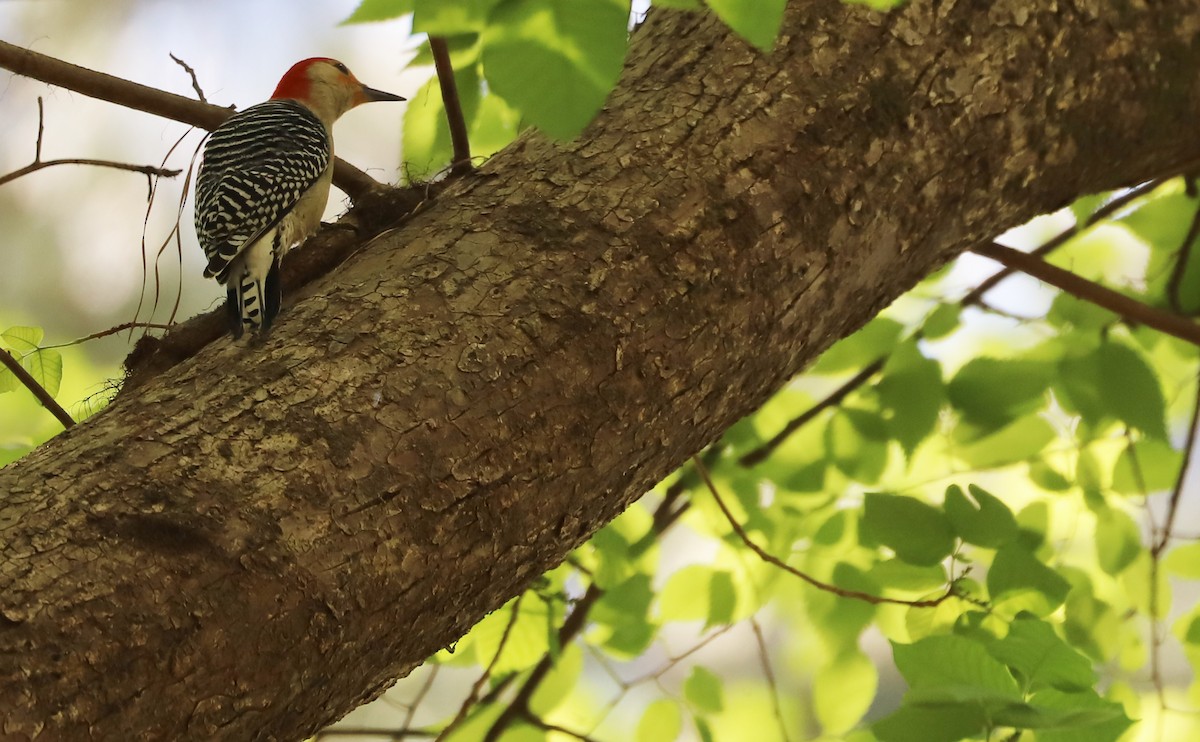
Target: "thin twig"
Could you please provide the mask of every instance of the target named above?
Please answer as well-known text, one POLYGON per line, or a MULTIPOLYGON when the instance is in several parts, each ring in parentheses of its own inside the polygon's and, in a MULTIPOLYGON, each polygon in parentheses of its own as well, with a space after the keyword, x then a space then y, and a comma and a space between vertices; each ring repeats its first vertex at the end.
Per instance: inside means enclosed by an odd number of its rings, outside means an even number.
POLYGON ((434 665, 429 672, 418 691, 411 701, 407 706, 406 714, 401 726, 402 731, 410 728, 414 719, 416 711, 432 687, 441 665, 434 665))
POLYGON ((23 368, 18 360, 5 349, 0 348, 0 363, 7 367, 14 375, 61 424, 66 428, 71 428, 76 424, 75 420, 70 416, 46 389, 23 368))
POLYGON ((593 738, 585 734, 567 729, 563 727, 553 724, 547 722, 530 712, 526 712, 523 716, 524 720, 536 727, 544 731, 552 731, 572 737, 581 742, 597 742, 593 738))
POLYGON ((190 77, 192 86, 199 100, 204 103, 208 102, 206 97, 198 81, 195 70, 187 63, 172 53, 169 53, 169 57, 178 65, 181 66, 190 77))
POLYGON ((160 329, 167 330, 174 326, 169 324, 142 322, 126 322, 99 332, 88 335, 68 342, 51 345, 42 346, 43 348, 48 349, 67 347, 81 344, 88 341, 105 337, 119 333, 129 329, 139 328, 154 329, 160 329))
POLYGON ((1195 345, 1200 345, 1200 325, 1177 315, 1166 313, 1049 263, 1033 255, 994 242, 971 249, 975 253, 995 260, 1006 266, 1017 269, 1077 297, 1114 312, 1130 322, 1145 325, 1195 345))
MULTIPOLYGON (((1044 256, 1060 247, 1084 230, 1094 225, 1163 185, 1166 179, 1157 179, 1148 181, 1126 191, 1108 201, 1094 211, 1081 223, 1077 223, 1065 229, 1028 253, 1037 256, 1044 256)), ((978 304, 985 294, 1001 282, 1019 270, 1006 266, 1001 270, 984 280, 960 300, 962 307, 978 304)))
POLYGON ((490 678, 494 669, 505 649, 511 632, 519 616, 519 607, 524 595, 523 593, 514 600, 510 616, 500 640, 496 651, 488 665, 476 680, 461 705, 455 717, 441 730, 436 739, 440 742, 448 737, 466 718, 472 708, 476 705, 480 691, 490 678))
POLYGON ((450 171, 451 175, 459 175, 470 172, 474 169, 471 159, 468 132, 447 43, 444 37, 430 36, 428 40, 434 61, 451 138, 453 153, 450 171))
POLYGON ((937 598, 921 600, 908 600, 878 596, 863 592, 847 589, 828 583, 823 582, 787 564, 763 549, 753 541, 728 508, 712 480, 707 469, 698 457, 694 456, 690 459, 699 472, 709 491, 732 528, 746 546, 764 561, 793 575, 821 590, 846 598, 859 600, 872 604, 894 604, 915 607, 933 607, 939 605, 949 598, 959 594, 952 582, 945 593, 937 598))
POLYGON ((758 648, 760 663, 763 669, 764 676, 771 692, 771 699, 774 713, 776 717, 782 739, 786 742, 790 742, 790 738, 784 718, 782 708, 778 686, 770 663, 769 654, 764 636, 761 627, 756 619, 752 616, 749 620, 758 648))
MULTIPOLYGON (((769 441, 744 455, 738 462, 745 467, 754 466, 766 459, 795 431, 809 422, 825 409, 838 404, 847 396, 872 378, 886 363, 888 356, 882 355, 863 368, 858 374, 836 390, 832 396, 821 401, 792 421, 778 434, 769 441)), ((1030 252, 1034 256, 1043 256, 1053 251, 1081 232, 1156 189, 1164 183, 1165 179, 1155 179, 1129 189, 1100 206, 1082 222, 1065 229, 1030 252)), ((960 299, 960 306, 981 305, 986 294, 998 284, 1018 271, 1015 267, 1005 266, 1000 270, 988 277, 960 299)), ((913 339, 918 339, 922 336, 918 330, 913 339)))
POLYGON ((1196 446, 1200 424, 1200 387, 1196 391, 1191 420, 1186 440, 1182 449, 1182 458, 1175 484, 1170 496, 1165 523, 1157 536, 1157 540, 1151 551, 1152 556, 1157 560, 1167 546, 1172 537, 1176 517, 1184 489, 1184 483, 1191 466, 1192 454, 1196 446))
POLYGON ((789 421, 786 426, 769 440, 742 456, 737 462, 744 467, 751 467, 760 463, 772 454, 791 434, 829 408, 838 405, 850 394, 882 370, 887 360, 887 356, 882 356, 861 369, 857 374, 825 398, 808 408, 804 413, 789 421))
MULTIPOLYGON (((213 105, 68 63, 0 40, 0 67, 21 75, 125 107, 211 130, 215 128, 232 114, 233 109, 213 105)), ((334 183, 352 198, 356 199, 380 185, 376 180, 339 158, 335 166, 334 183)))

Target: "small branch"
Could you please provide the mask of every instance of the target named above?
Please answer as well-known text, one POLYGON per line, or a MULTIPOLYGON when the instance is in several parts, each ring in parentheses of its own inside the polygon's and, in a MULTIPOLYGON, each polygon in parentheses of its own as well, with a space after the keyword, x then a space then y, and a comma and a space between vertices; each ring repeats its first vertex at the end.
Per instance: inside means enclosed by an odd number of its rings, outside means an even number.
POLYGON ((54 166, 69 165, 78 165, 108 168, 138 173, 148 176, 167 177, 174 177, 180 174, 182 170, 174 169, 167 169, 112 161, 83 158, 67 158, 43 161, 37 161, 17 170, 0 177, 0 185, 4 185, 16 179, 37 171, 54 166))
POLYGON ((744 467, 750 467, 760 463, 772 454, 791 434, 827 409, 839 404, 851 393, 881 371, 887 359, 884 355, 870 363, 831 394, 808 409, 802 414, 788 422, 786 426, 768 441, 742 456, 737 463, 744 467))
POLYGON ((451 734, 466 718, 470 711, 478 701, 480 691, 490 678, 499 659, 504 651, 511 632, 519 616, 519 606, 524 595, 523 593, 514 600, 509 619, 506 625, 493 658, 474 683, 455 716, 442 730, 436 738, 438 742, 447 739, 451 734))
MULTIPOLYGON (((1182 449, 1182 459, 1174 487, 1171 493, 1165 522, 1150 552, 1156 562, 1167 546, 1172 536, 1176 517, 1184 489, 1184 483, 1191 466, 1192 454, 1196 446, 1200 421, 1200 388, 1197 388, 1192 414, 1192 418, 1185 443, 1182 449)), ((1158 591, 1152 589, 1152 596, 1156 595, 1158 591)))
POLYGON ((771 699, 774 713, 779 727, 781 738, 786 742, 790 742, 790 740, 783 714, 777 682, 770 663, 769 652, 761 627, 755 618, 751 617, 749 621, 756 640, 760 661, 767 684, 771 692, 771 699))
POLYGON ((528 712, 523 715, 524 720, 530 724, 544 731, 551 731, 568 736, 572 737, 581 742, 597 742, 592 738, 582 733, 573 731, 560 726, 548 723, 531 713, 528 712))
POLYGON ((894 604, 915 607, 933 607, 939 605, 949 598, 958 595, 952 582, 943 595, 933 599, 919 600, 908 600, 878 596, 858 591, 846 589, 832 584, 823 582, 789 565, 767 552, 753 541, 725 504, 710 476, 707 469, 697 456, 693 456, 691 460, 703 479, 709 491, 732 528, 744 544, 764 561, 793 575, 821 590, 846 598, 854 599, 873 604, 894 604))
MULTIPOLYGON (((1081 232, 1163 185, 1166 179, 1154 179, 1128 190, 1099 207, 1082 222, 1069 227, 1028 253, 1036 256, 1044 256, 1060 247, 1081 232)), ((986 293, 1018 270, 1007 266, 983 281, 974 289, 962 298, 960 304, 964 306, 977 305, 986 293)))
MULTIPOLYGON (((745 467, 754 466, 766 459, 791 434, 817 416, 823 410, 840 403, 852 392, 863 385, 883 367, 887 359, 885 355, 879 357, 841 387, 830 397, 818 403, 794 420, 768 442, 744 455, 738 462, 745 467)), ((1027 254, 1034 256, 1043 256, 1060 247, 1083 230, 1092 226, 1161 186, 1166 179, 1155 179, 1128 190, 1097 208, 1087 219, 1064 230, 1027 254)), ((960 306, 982 306, 984 296, 998 284, 1019 270, 1014 267, 1006 266, 984 280, 960 300, 960 306)), ((916 339, 922 336, 917 332, 916 339)))
MULTIPOLYGON (((0 67, 24 76, 122 106, 210 130, 215 128, 232 114, 232 109, 220 107, 68 63, 0 40, 0 67)), ((334 183, 354 200, 381 185, 376 180, 339 158, 335 167, 334 183)))
POLYGON ((453 150, 453 157, 450 170, 451 175, 459 175, 470 172, 474 169, 471 160, 468 132, 461 104, 447 43, 444 37, 430 36, 428 40, 432 52, 450 132, 453 150))
POLYGON ((166 330, 171 328, 175 325, 158 323, 140 322, 126 322, 116 326, 65 343, 43 346, 45 349, 51 349, 78 345, 91 340, 98 339, 119 333, 126 330, 138 328, 155 329, 161 329, 166 330))
POLYGON ((1008 267, 1019 270, 1068 293, 1116 313, 1127 321, 1145 325, 1195 345, 1200 345, 1200 325, 1179 316, 1163 312, 1075 274, 1048 263, 1033 255, 996 243, 991 243, 971 249, 977 254, 993 259, 1008 267))
POLYGON ((49 412, 54 415, 65 428, 71 428, 76 424, 74 419, 63 409, 48 391, 29 374, 15 357, 5 349, 0 348, 0 363, 7 367, 49 412))
POLYGON ((169 57, 178 65, 183 68, 190 78, 192 86, 199 100, 204 103, 208 102, 206 97, 198 81, 195 71, 191 66, 181 59, 177 57, 172 53, 169 53, 169 57))

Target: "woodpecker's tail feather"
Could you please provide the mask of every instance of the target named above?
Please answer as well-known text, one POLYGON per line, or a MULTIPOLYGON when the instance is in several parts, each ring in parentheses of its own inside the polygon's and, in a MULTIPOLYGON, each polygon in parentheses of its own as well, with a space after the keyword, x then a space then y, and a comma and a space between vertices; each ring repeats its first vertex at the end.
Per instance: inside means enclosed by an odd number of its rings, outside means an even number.
POLYGON ((263 334, 268 331, 274 319, 278 314, 281 303, 281 289, 279 275, 279 265, 277 259, 271 266, 264 280, 257 280, 249 274, 244 275, 236 286, 231 285, 227 292, 227 316, 234 339, 239 339, 247 328, 257 334, 263 334))

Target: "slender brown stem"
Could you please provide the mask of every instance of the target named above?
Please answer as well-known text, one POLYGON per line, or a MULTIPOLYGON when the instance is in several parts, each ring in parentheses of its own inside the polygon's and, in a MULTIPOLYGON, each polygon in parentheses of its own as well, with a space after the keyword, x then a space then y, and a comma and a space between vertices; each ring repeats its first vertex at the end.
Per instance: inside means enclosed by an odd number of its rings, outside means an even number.
POLYGON ((198 98, 201 102, 208 103, 207 99, 199 83, 195 70, 183 60, 169 52, 169 57, 189 75, 193 89, 196 93, 198 98))
POLYGON ((1191 467, 1192 454, 1196 446, 1200 425, 1200 388, 1197 388, 1193 406, 1192 417, 1186 440, 1182 449, 1182 458, 1175 484, 1170 496, 1165 522, 1151 551, 1156 560, 1165 549, 1170 541, 1173 531, 1176 517, 1184 489, 1185 479, 1191 467))
POLYGON ((72 427, 76 424, 74 419, 62 408, 48 391, 22 367, 19 361, 5 349, 0 348, 0 363, 7 367, 14 375, 61 424, 66 428, 72 427))
MULTIPOLYGON (((213 105, 68 63, 0 40, 0 67, 21 75, 126 107, 210 130, 215 128, 232 114, 232 110, 213 105)), ((352 198, 357 198, 379 186, 378 182, 358 169, 339 159, 335 167, 334 183, 352 198)))
POLYGON ((790 742, 790 738, 784 718, 778 685, 770 661, 769 652, 761 626, 755 618, 751 617, 749 622, 755 637, 758 650, 760 663, 763 669, 763 673, 770 691, 773 710, 779 729, 781 738, 786 742, 790 742))
POLYGON ((451 734, 466 718, 468 714, 477 702, 480 691, 490 678, 499 659, 503 653, 512 630, 518 619, 520 604, 524 594, 517 597, 513 603, 510 616, 500 640, 496 651, 489 664, 475 681, 454 718, 442 729, 437 738, 438 742, 448 738, 451 734))
POLYGON ((1145 325, 1195 345, 1200 345, 1200 325, 1177 315, 1166 313, 1130 298, 1113 290, 1046 262, 1036 256, 994 242, 971 249, 975 253, 995 260, 1006 266, 1019 270, 1077 297, 1114 312, 1130 322, 1145 325))
POLYGON ((447 43, 444 37, 430 36, 428 40, 431 48, 450 132, 453 151, 453 157, 450 170, 451 175, 459 175, 473 170, 470 151, 468 132, 447 43))
POLYGON ((38 161, 4 175, 0 177, 0 186, 21 177, 46 168, 64 165, 78 165, 108 168, 138 173, 148 176, 169 177, 174 177, 180 174, 182 170, 174 169, 168 169, 103 160, 84 158, 67 158, 43 161, 38 161))
POLYGON ((785 427, 769 440, 757 448, 743 455, 738 462, 742 467, 750 467, 762 462, 795 431, 813 419, 826 409, 839 404, 850 394, 882 370, 887 358, 883 356, 870 363, 831 394, 809 408, 805 412, 788 422, 785 427))
POLYGON ((937 598, 924 600, 908 600, 878 596, 863 592, 847 589, 821 581, 789 565, 763 549, 753 541, 728 508, 710 476, 707 469, 697 456, 693 456, 691 460, 703 479, 710 493, 732 528, 744 544, 764 561, 793 575, 821 590, 846 598, 859 600, 873 604, 895 604, 913 607, 933 607, 958 594, 953 584, 949 586, 945 593, 937 598))

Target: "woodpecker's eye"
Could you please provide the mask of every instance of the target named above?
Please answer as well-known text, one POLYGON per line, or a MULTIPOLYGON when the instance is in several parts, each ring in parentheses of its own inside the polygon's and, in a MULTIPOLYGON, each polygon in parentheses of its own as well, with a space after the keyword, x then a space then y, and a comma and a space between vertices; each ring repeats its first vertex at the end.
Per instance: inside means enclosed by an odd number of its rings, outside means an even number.
POLYGON ((348 69, 346 65, 340 62, 334 62, 333 65, 338 71, 346 75, 350 74, 348 69))

